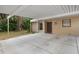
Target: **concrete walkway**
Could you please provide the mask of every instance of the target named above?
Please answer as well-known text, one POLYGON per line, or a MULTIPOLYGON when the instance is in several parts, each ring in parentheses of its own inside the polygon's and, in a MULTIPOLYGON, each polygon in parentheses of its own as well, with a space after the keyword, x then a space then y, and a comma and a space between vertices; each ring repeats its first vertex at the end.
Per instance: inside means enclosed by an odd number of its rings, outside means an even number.
POLYGON ((41 33, 37 33, 35 34, 31 34, 17 37, 2 41, 0 41, 0 53, 5 54, 78 54, 79 52, 79 38, 77 37, 70 36, 58 37, 57 36, 52 34, 51 36, 51 34, 41 33))

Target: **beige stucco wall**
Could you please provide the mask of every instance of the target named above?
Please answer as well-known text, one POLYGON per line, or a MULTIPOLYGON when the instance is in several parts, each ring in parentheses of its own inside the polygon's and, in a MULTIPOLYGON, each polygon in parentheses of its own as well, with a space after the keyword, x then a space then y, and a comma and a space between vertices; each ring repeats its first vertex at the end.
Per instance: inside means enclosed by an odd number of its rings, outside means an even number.
POLYGON ((43 29, 42 30, 38 29, 38 32, 45 32, 45 21, 38 21, 38 25, 39 23, 43 23, 42 24, 43 29))
MULTIPOLYGON (((69 16, 71 17, 66 17, 54 19, 50 19, 45 21, 42 21, 43 25, 43 31, 41 32, 45 32, 46 28, 46 22, 52 22, 52 33, 58 34, 61 35, 79 35, 79 16, 69 16), (65 19, 71 19, 71 27, 62 27, 62 20, 65 19), (55 23, 56 21, 56 25, 55 23)), ((40 32, 38 28, 38 22, 34 22, 36 23, 32 23, 32 31, 35 32, 40 32)))
POLYGON ((37 22, 31 22, 31 31, 34 32, 45 32, 45 22, 43 21, 39 21, 37 22), (39 23, 42 23, 43 29, 41 31, 39 28, 39 23))
POLYGON ((34 32, 38 32, 38 22, 32 22, 31 25, 31 31, 34 32))
POLYGON ((54 33, 64 35, 79 35, 79 16, 73 16, 69 17, 65 17, 58 19, 56 19, 52 20, 52 33, 54 33), (62 19, 66 19, 67 18, 71 19, 71 27, 62 27, 62 19), (56 21, 57 24, 55 24, 56 21))

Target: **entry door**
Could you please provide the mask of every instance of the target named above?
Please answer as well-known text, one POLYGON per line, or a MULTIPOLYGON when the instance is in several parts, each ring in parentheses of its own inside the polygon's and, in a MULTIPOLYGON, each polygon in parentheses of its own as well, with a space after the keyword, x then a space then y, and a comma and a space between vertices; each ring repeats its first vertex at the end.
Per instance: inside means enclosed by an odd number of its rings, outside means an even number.
POLYGON ((52 22, 47 22, 47 33, 52 33, 52 22))

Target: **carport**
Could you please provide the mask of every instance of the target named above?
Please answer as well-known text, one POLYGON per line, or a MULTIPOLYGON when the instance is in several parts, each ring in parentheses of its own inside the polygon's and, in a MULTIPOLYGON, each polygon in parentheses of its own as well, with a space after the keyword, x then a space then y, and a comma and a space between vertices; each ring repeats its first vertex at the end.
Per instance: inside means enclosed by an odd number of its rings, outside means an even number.
MULTIPOLYGON (((59 54, 57 53, 62 54, 62 53, 65 54, 78 54, 79 52, 79 36, 68 36, 70 35, 66 36, 61 36, 54 34, 50 35, 52 34, 42 33, 37 33, 33 34, 25 35, 22 36, 11 38, 7 40, 0 41, 0 53, 15 53, 13 54, 18 53, 18 54, 21 53, 28 53, 26 54, 31 53, 39 54, 43 53, 47 54, 50 53, 54 54, 52 53, 56 54, 54 53, 59 54)), ((50 18, 57 18, 70 15, 70 16, 74 15, 79 16, 79 6, 77 5, 45 5, 47 6, 43 5, 0 5, 0 13, 10 14, 9 15, 7 18, 7 31, 9 35, 9 18, 13 16, 14 15, 26 17, 26 16, 29 17, 33 18, 33 20, 31 20, 32 22, 40 20, 46 20, 50 18)))
POLYGON ((32 17, 33 18, 32 23, 34 21, 41 20, 45 20, 50 18, 54 18, 66 16, 71 15, 78 15, 79 13, 79 6, 77 5, 45 5, 47 6, 43 5, 0 5, 0 13, 10 14, 9 15, 7 18, 7 31, 9 35, 9 18, 14 15, 23 16, 24 17, 28 16, 26 17, 32 17))

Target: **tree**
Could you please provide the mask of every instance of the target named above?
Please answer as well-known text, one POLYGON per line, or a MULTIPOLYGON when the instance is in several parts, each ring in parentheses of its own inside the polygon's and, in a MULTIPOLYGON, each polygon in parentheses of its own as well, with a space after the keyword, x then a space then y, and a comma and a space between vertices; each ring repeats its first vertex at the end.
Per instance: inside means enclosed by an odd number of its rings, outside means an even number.
POLYGON ((7 23, 6 25, 7 21, 7 16, 9 15, 0 13, 0 31, 7 31, 7 23))
MULTIPOLYGON (((9 20, 9 29, 10 31, 14 31, 19 30, 17 31, 24 30, 30 31, 30 23, 31 25, 30 20, 33 18, 27 17, 23 18, 25 17, 16 16, 12 16, 9 20)), ((0 31, 7 31, 7 16, 9 15, 5 14, 0 14, 0 31)))
POLYGON ((23 28, 29 32, 30 30, 30 23, 31 25, 30 20, 33 18, 27 17, 25 19, 24 17, 23 24, 23 28))
POLYGON ((12 31, 16 31, 17 27, 17 17, 16 16, 12 16, 9 21, 9 30, 12 31))
MULTIPOLYGON (((0 31, 7 31, 7 16, 9 15, 5 14, 0 14, 0 31)), ((16 16, 12 16, 9 21, 9 30, 11 31, 15 31, 17 27, 16 28, 17 21, 16 20, 16 16)))

